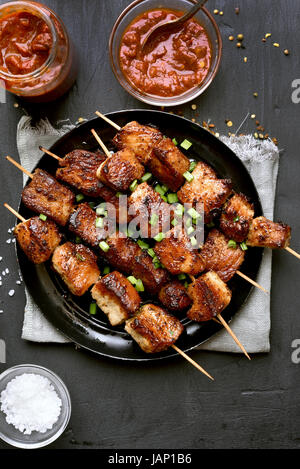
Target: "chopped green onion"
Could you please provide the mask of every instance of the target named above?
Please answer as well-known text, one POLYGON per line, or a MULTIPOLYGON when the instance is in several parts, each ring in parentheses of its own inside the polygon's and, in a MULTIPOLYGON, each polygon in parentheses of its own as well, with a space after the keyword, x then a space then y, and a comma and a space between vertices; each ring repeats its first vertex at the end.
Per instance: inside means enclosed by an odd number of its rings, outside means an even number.
POLYGON ((149 223, 154 226, 156 225, 159 219, 158 215, 155 212, 153 215, 152 213, 149 223))
POLYGON ((234 222, 238 222, 240 218, 239 216, 235 217, 233 220, 234 222))
POLYGON ((135 287, 138 292, 143 292, 144 290, 144 286, 142 280, 138 279, 137 279, 135 287))
POLYGON ((181 217, 183 215, 184 211, 185 210, 183 205, 179 204, 176 207, 175 212, 174 212, 176 216, 181 217))
POLYGON ((136 188, 138 184, 138 180, 136 178, 130 185, 129 187, 131 192, 133 192, 136 188))
POLYGON ((189 235, 195 231, 193 227, 191 225, 187 230, 187 234, 189 235))
POLYGON ((190 163, 189 172, 192 172, 195 168, 197 166, 197 162, 193 161, 190 163))
POLYGON ((155 251, 151 248, 147 250, 148 254, 152 257, 155 257, 155 251))
POLYGON ((81 243, 81 238, 78 236, 76 236, 75 241, 76 245, 77 244, 81 243))
POLYGON ((162 200, 165 202, 167 202, 167 197, 165 195, 161 195, 162 200))
POLYGON ((47 216, 43 214, 40 214, 39 217, 42 221, 46 221, 47 220, 47 216))
POLYGON ((167 186, 163 184, 162 186, 161 184, 161 187, 165 194, 169 189, 168 186, 167 186))
POLYGON ((90 207, 90 208, 94 209, 95 205, 95 202, 90 202, 88 203, 90 207))
POLYGON ((189 182, 191 182, 194 178, 194 176, 189 172, 187 171, 183 173, 183 177, 189 182))
POLYGON ((110 273, 110 267, 109 266, 105 266, 103 270, 103 274, 105 275, 110 273))
POLYGON ((129 229, 128 228, 126 232, 127 236, 128 237, 132 238, 134 234, 135 233, 131 230, 129 229))
POLYGON ((174 218, 171 222, 171 223, 174 227, 179 223, 177 219, 174 218))
POLYGON ((166 186, 162 186, 159 184, 157 184, 154 189, 155 189, 155 191, 159 193, 162 196, 164 196, 165 193, 168 189, 165 190, 166 186))
POLYGON ((188 140, 186 139, 179 145, 186 150, 188 150, 192 145, 192 143, 188 140))
POLYGON ((91 303, 89 308, 89 312, 91 315, 95 315, 97 311, 97 304, 93 302, 94 303, 91 303))
POLYGON ((105 252, 107 252, 110 248, 110 247, 105 241, 101 241, 99 244, 99 247, 105 252))
POLYGON ((116 197, 118 197, 119 198, 122 194, 122 192, 116 192, 116 197))
POLYGON ((197 225, 198 224, 199 224, 202 219, 202 216, 201 215, 196 219, 193 218, 193 224, 197 225))
POLYGON ((160 262, 157 256, 155 254, 152 261, 154 263, 159 263, 160 262))
POLYGON ((97 207, 96 210, 96 214, 99 215, 103 215, 107 214, 106 208, 103 206, 99 206, 101 207, 97 207))
POLYGON ((169 204, 170 202, 170 204, 178 202, 178 197, 176 193, 169 193, 171 194, 167 194, 167 200, 169 204))
POLYGON ((245 242, 243 242, 240 244, 240 248, 244 251, 248 249, 248 247, 245 242))
POLYGON ((148 172, 146 173, 145 173, 141 179, 141 181, 145 182, 149 180, 152 176, 152 173, 148 172))
POLYGON ((201 216, 194 208, 190 208, 187 213, 194 219, 197 219, 201 217, 201 216))
POLYGON ((194 236, 190 238, 190 241, 193 247, 197 246, 198 242, 197 244, 197 240, 194 236))
POLYGON ((154 238, 154 240, 158 241, 156 242, 160 242, 165 238, 165 234, 161 232, 157 234, 154 238))
POLYGON ((147 249, 149 248, 149 244, 148 244, 145 242, 139 239, 137 242, 138 245, 143 249, 147 249))
POLYGON ((155 262, 154 264, 154 268, 157 269, 162 267, 162 266, 160 262, 155 262))
POLYGON ((190 218, 186 218, 185 223, 186 227, 191 227, 192 223, 192 219, 190 218))
POLYGON ((237 246, 237 243, 233 240, 229 240, 228 243, 228 247, 230 248, 234 248, 234 250, 237 246))
POLYGON ((80 261, 84 261, 85 259, 78 253, 76 253, 77 260, 78 258, 80 261))
POLYGON ((186 274, 182 273, 178 275, 178 279, 181 280, 185 280, 186 278, 186 274))
POLYGON ((104 222, 103 218, 99 217, 97 217, 96 220, 95 224, 96 228, 103 228, 104 224, 104 222))
POLYGON ((173 138, 172 141, 175 146, 179 145, 178 144, 177 140, 175 139, 177 138, 173 138))
POLYGON ((215 227, 215 224, 212 222, 211 222, 206 225, 208 229, 209 227, 209 229, 215 227))
POLYGON ((137 283, 137 279, 133 276, 129 276, 128 278, 127 276, 128 281, 133 285, 136 285, 137 283))
POLYGON ((84 199, 84 195, 82 194, 77 194, 76 197, 76 201, 79 202, 83 200, 84 199))
POLYGON ((184 283, 184 287, 187 288, 188 288, 189 284, 186 280, 184 283))

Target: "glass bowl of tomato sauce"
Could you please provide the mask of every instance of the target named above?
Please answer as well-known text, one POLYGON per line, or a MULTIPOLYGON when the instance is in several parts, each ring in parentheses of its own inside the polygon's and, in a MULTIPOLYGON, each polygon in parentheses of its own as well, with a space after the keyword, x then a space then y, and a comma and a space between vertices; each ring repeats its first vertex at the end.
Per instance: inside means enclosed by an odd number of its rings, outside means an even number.
POLYGON ((31 102, 46 102, 54 100, 62 96, 74 83, 77 73, 77 64, 74 49, 62 20, 51 10, 46 6, 36 2, 19 0, 6 3, 0 6, 0 86, 10 92, 31 102))
POLYGON ((172 106, 181 105, 194 99, 204 92, 214 78, 219 68, 222 50, 222 41, 219 29, 212 15, 204 7, 199 11, 188 21, 177 29, 155 36, 143 50, 141 44, 148 31, 154 26, 169 20, 174 20, 189 10, 198 1, 194 0, 142 0, 135 0, 121 14, 114 25, 111 34, 109 44, 110 56, 112 69, 116 77, 125 90, 141 101, 154 106, 172 106))

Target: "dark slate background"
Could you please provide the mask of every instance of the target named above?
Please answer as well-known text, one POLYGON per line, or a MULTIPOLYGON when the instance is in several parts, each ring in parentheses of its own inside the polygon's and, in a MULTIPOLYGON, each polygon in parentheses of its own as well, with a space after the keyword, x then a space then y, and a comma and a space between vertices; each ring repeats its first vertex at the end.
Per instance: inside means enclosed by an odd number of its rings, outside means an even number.
MULTIPOLYGON (((18 269, 14 248, 5 241, 11 236, 6 232, 16 220, 1 206, 1 271, 8 266, 10 273, 1 289, 0 337, 5 339, 7 347, 7 364, 0 364, 0 370, 21 363, 34 363, 48 367, 63 378, 71 393, 73 411, 69 427, 62 437, 49 447, 56 448, 294 448, 300 447, 299 382, 300 365, 291 363, 292 341, 300 336, 299 285, 300 263, 286 252, 275 252, 273 260, 271 353, 255 356, 251 362, 242 356, 219 353, 194 352, 192 356, 216 377, 213 384, 182 359, 148 365, 128 364, 99 358, 83 351, 76 351, 73 345, 40 345, 26 342, 20 339, 24 305, 24 287, 15 285, 18 269), (10 288, 17 290, 13 297, 7 296, 10 288)), ((278 138, 282 154, 276 200, 276 218, 284 220, 293 226, 292 247, 300 252, 300 231, 299 208, 300 197, 299 172, 299 105, 291 103, 292 80, 299 78, 300 2, 295 0, 210 0, 207 5, 212 12, 214 8, 225 11, 223 16, 216 16, 224 42, 224 51, 220 70, 213 84, 197 101, 197 121, 212 119, 220 132, 229 132, 224 119, 233 120, 232 132, 236 129, 248 112, 254 113, 270 134, 278 138), (238 49, 227 39, 230 34, 244 33, 246 50, 238 49), (261 38, 269 31, 273 36, 263 44, 261 38), (287 58, 282 52, 286 47, 292 52, 287 58), (240 15, 235 14, 236 6, 240 6, 240 15), (279 42, 280 48, 273 47, 272 42, 279 42), (248 63, 243 62, 243 56, 248 56, 248 63), (258 92, 258 98, 253 98, 253 92, 258 92)), ((0 199, 16 207, 20 196, 22 176, 2 158, 7 154, 17 157, 16 140, 16 125, 22 114, 27 111, 37 119, 47 115, 52 123, 69 118, 73 123, 80 117, 91 118, 96 107, 104 112, 124 109, 147 107, 126 93, 116 81, 110 68, 107 43, 112 26, 119 13, 131 2, 127 0, 46 0, 47 4, 61 16, 77 46, 81 65, 77 83, 68 95, 54 104, 15 108, 16 99, 10 95, 6 104, 0 104, 0 136, 1 168, 0 199)), ((255 132, 254 122, 249 118, 241 131, 255 132)), ((189 104, 183 110, 186 117, 196 117, 189 104)), ((1 441, 0 448, 9 447, 1 441)))

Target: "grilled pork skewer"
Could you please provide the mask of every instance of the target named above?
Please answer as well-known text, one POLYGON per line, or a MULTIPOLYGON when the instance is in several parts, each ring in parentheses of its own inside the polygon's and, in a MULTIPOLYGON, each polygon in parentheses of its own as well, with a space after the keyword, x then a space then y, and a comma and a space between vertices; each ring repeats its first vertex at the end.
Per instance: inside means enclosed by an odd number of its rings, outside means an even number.
POLYGON ((69 242, 67 242, 62 245, 58 246, 55 250, 52 257, 52 265, 54 269, 61 277, 71 292, 76 296, 81 296, 86 293, 91 286, 96 283, 100 275, 100 271, 97 264, 97 256, 87 247, 81 244, 76 244, 69 242))
POLYGON ((14 229, 14 234, 20 246, 30 261, 36 264, 40 264, 46 262, 51 256, 56 247, 58 246, 62 238, 57 226, 53 221, 47 219, 43 219, 39 217, 32 217, 27 220, 23 217, 5 202, 4 206, 21 221, 14 229))
POLYGON ((172 191, 177 191, 184 181, 183 175, 189 168, 190 164, 189 160, 176 146, 171 139, 167 138, 158 130, 149 126, 142 125, 134 121, 127 124, 121 128, 97 111, 96 114, 118 129, 118 134, 114 137, 113 142, 119 150, 129 148, 134 151, 136 156, 140 161, 144 165, 150 170, 157 179, 168 186, 172 191))
POLYGON ((220 321, 249 360, 251 360, 246 350, 221 315, 221 312, 227 307, 231 300, 232 293, 225 283, 221 279, 216 272, 211 271, 204 274, 196 279, 192 277, 192 282, 188 288, 188 293, 193 302, 191 307, 187 314, 189 318, 198 322, 207 321, 216 318, 220 321))
POLYGON ((126 321, 125 329, 138 344, 145 353, 154 353, 163 351, 170 347, 172 347, 201 372, 213 380, 212 376, 210 375, 199 365, 174 344, 182 333, 184 328, 180 321, 174 316, 154 304, 145 304, 140 309, 139 313, 134 317, 126 321))
POLYGON ((115 153, 111 154, 103 142, 93 128, 91 131, 97 141, 105 152, 107 159, 97 168, 97 175, 98 179, 115 191, 119 191, 123 192, 127 191, 133 182, 141 178, 145 172, 144 166, 137 159, 133 150, 129 148, 122 149, 115 153))

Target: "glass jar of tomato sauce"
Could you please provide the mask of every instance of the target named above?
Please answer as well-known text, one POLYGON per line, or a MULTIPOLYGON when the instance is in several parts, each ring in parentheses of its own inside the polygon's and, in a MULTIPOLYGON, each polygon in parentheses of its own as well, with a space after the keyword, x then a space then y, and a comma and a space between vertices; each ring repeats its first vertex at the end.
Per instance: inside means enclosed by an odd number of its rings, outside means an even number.
POLYGON ((18 0, 7 3, 0 6, 0 85, 10 92, 31 102, 48 102, 59 98, 72 86, 76 78, 77 66, 73 46, 62 21, 54 12, 44 5, 31 1, 22 1, 18 0))

